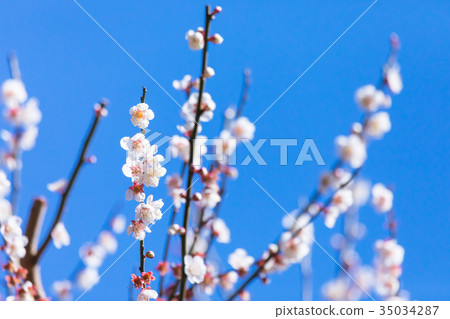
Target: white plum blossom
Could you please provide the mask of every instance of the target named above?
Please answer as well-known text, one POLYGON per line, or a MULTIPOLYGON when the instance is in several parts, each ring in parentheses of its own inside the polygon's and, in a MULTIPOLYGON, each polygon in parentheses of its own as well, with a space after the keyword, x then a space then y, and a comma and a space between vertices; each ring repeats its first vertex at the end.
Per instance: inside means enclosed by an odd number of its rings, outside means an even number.
POLYGON ((335 206, 331 206, 325 210, 325 218, 324 222, 326 227, 330 229, 334 228, 336 221, 340 214, 340 210, 335 206))
POLYGON ((125 196, 126 200, 130 201, 131 200, 134 198, 136 201, 141 202, 145 200, 145 195, 144 190, 143 188, 144 184, 135 183, 135 181, 132 186, 129 187, 125 193, 125 196))
POLYGON ((366 145, 358 135, 352 134, 349 137, 341 135, 336 138, 335 142, 340 159, 344 161, 349 163, 352 168, 358 168, 362 166, 365 161, 367 157, 366 149, 366 145))
POLYGON ((336 207, 341 213, 346 212, 353 204, 353 194, 351 190, 345 188, 339 190, 333 195, 332 200, 332 205, 336 207))
POLYGON ((195 284, 197 284, 203 282, 207 270, 206 266, 202 257, 197 255, 193 257, 189 255, 185 255, 184 260, 185 266, 184 271, 190 283, 195 284))
POLYGON ((212 35, 209 40, 210 41, 215 44, 222 44, 224 40, 222 36, 220 34, 216 33, 212 35))
POLYGON ((60 179, 56 181, 48 184, 47 183, 47 188, 49 191, 61 194, 65 192, 66 188, 68 183, 66 179, 60 179))
POLYGON ((374 262, 376 278, 375 291, 382 297, 386 299, 397 295, 400 287, 399 278, 402 272, 402 265, 405 251, 403 247, 398 244, 396 239, 391 238, 386 240, 377 240, 375 243, 375 248, 377 255, 374 262))
POLYGON ((133 234, 133 238, 140 240, 144 240, 145 236, 146 236, 146 232, 150 233, 151 232, 148 226, 145 225, 141 220, 137 221, 132 220, 130 225, 127 228, 127 233, 128 235, 133 234))
POLYGON ((8 296, 5 301, 35 301, 34 294, 35 296, 35 292, 33 284, 29 281, 26 281, 26 282, 22 284, 20 289, 19 289, 15 295, 8 296))
POLYGON ((241 248, 237 248, 233 253, 229 255, 228 260, 228 262, 232 268, 238 271, 247 272, 254 261, 254 257, 247 255, 247 251, 241 248))
POLYGON ((72 292, 72 282, 69 280, 65 280, 61 281, 56 281, 54 282, 52 287, 59 301, 60 300, 70 300, 72 297, 71 290, 72 292))
POLYGON ((385 267, 400 266, 403 262, 405 252, 403 247, 398 244, 396 239, 389 239, 387 240, 377 240, 375 244, 375 248, 377 252, 378 256, 378 261, 381 265, 385 267))
POLYGON ((122 170, 123 174, 127 177, 131 178, 132 182, 139 183, 143 183, 145 173, 147 169, 145 165, 142 161, 138 160, 134 160, 129 157, 126 158, 126 163, 123 165, 122 170))
POLYGON ((189 48, 192 50, 199 50, 203 49, 204 45, 204 36, 203 29, 198 27, 197 31, 192 30, 188 30, 185 37, 188 42, 189 48))
POLYGON ((39 101, 35 98, 31 98, 21 107, 17 106, 17 107, 6 110, 6 117, 12 122, 14 126, 18 126, 27 127, 35 126, 41 122, 42 118, 42 113, 39 108, 39 101))
POLYGON ((186 91, 190 89, 192 85, 192 76, 190 75, 186 75, 181 79, 183 80, 174 80, 173 83, 173 87, 177 90, 186 91))
POLYGON ((365 205, 368 200, 370 196, 371 184, 367 181, 362 179, 358 179, 349 185, 350 188, 353 193, 353 205, 359 207, 365 205))
POLYGON ((202 207, 206 207, 211 209, 215 207, 221 200, 221 196, 219 194, 220 189, 219 188, 216 184, 209 184, 203 189, 202 193, 202 197, 200 201, 200 206, 202 207))
POLYGON ((18 264, 18 260, 24 257, 25 257, 26 251, 25 247, 28 243, 28 238, 20 234, 8 240, 7 239, 5 250, 6 254, 14 261, 16 261, 18 264))
POLYGON ((403 88, 403 84, 402 79, 400 73, 400 67, 396 62, 395 64, 388 66, 385 67, 383 71, 384 71, 384 79, 387 86, 390 90, 391 92, 395 94, 399 94, 401 92, 403 88))
POLYGON ((28 238, 22 235, 22 231, 21 226, 22 221, 21 217, 9 215, 7 218, 7 216, 1 221, 0 232, 5 242, 4 250, 7 255, 14 263, 18 264, 20 259, 24 257, 26 253, 25 247, 28 243, 28 238))
POLYGON ((169 194, 173 200, 173 204, 176 209, 178 209, 182 206, 180 205, 183 204, 186 202, 186 198, 184 197, 185 191, 183 188, 171 188, 169 194))
POLYGON ((357 90, 355 94, 355 99, 356 101, 362 109, 369 112, 373 112, 378 110, 380 106, 386 107, 390 107, 390 100, 381 90, 377 90, 373 85, 369 84, 362 87, 357 90))
POLYGON ((180 157, 184 162, 188 162, 189 160, 190 144, 188 139, 184 137, 176 135, 174 135, 171 139, 170 141, 169 150, 172 158, 175 158, 180 157))
POLYGON ((206 67, 205 74, 205 78, 210 78, 214 76, 215 74, 215 72, 213 68, 211 67, 206 67))
POLYGON ((99 235, 97 241, 98 245, 102 247, 108 254, 114 254, 116 251, 118 246, 118 242, 116 238, 113 233, 107 230, 103 230, 99 235))
POLYGON ((384 135, 385 134, 391 130, 391 124, 389 116, 390 115, 386 112, 380 112, 373 114, 367 121, 366 128, 365 132, 366 132, 368 136, 379 139, 383 137, 384 135))
POLYGON ((237 272, 235 271, 230 271, 220 277, 220 284, 223 289, 228 290, 232 289, 238 280, 239 276, 237 272))
POLYGON ((156 187, 159 185, 160 178, 164 176, 167 173, 167 169, 162 166, 159 162, 155 161, 152 166, 148 167, 147 170, 146 174, 144 178, 144 182, 145 186, 156 187))
POLYGON ((329 300, 335 301, 339 301, 348 300, 349 281, 348 283, 348 281, 341 278, 338 278, 333 280, 326 283, 322 288, 322 292, 325 297, 329 300))
POLYGON ((385 213, 391 210, 393 205, 393 195, 392 191, 387 188, 382 184, 378 183, 373 186, 372 191, 372 204, 373 206, 376 210, 377 211, 381 213, 385 213))
MULTIPOLYGON (((303 228, 308 224, 311 218, 311 214, 304 214, 306 213, 300 214, 296 219, 293 217, 298 215, 299 211, 297 208, 289 213, 289 215, 287 214, 283 217, 281 223, 284 229, 291 229, 291 227, 293 231, 297 231, 298 229, 303 228)), ((317 210, 319 209, 318 207, 317 210)))
POLYGON ((249 121, 247 117, 240 117, 235 121, 233 121, 230 125, 230 129, 233 134, 236 138, 240 140, 244 139, 245 140, 249 140, 253 139, 255 130, 255 127, 253 123, 249 121))
POLYGON ((140 292, 137 297, 137 301, 148 301, 151 299, 157 299, 158 297, 158 293, 154 290, 150 289, 152 288, 146 287, 148 288, 143 288, 140 292))
POLYGON ((11 189, 11 184, 7 177, 5 172, 4 171, 0 169, 0 198, 9 194, 11 189))
POLYGON ((155 116, 153 110, 149 109, 149 105, 145 103, 140 103, 130 108, 131 121, 133 125, 138 127, 142 129, 146 129, 149 125, 149 121, 154 119, 155 116))
POLYGON ((9 79, 4 81, 1 88, 2 94, 2 99, 6 106, 14 106, 17 104, 22 104, 27 100, 28 96, 24 83, 20 80, 16 79, 9 79))
POLYGON ((110 222, 111 228, 115 234, 122 234, 126 227, 126 220, 125 216, 121 215, 116 215, 110 222))
POLYGON ((165 203, 160 199, 153 202, 153 195, 148 195, 146 203, 141 203, 136 207, 135 212, 136 213, 135 218, 137 220, 142 220, 145 225, 148 225, 154 223, 162 218, 162 214, 161 209, 165 203))
POLYGON ((97 283, 98 283, 99 278, 99 274, 97 269, 95 268, 87 267, 79 272, 77 276, 77 286, 81 289, 85 290, 90 288, 97 283))
POLYGON ((382 274, 377 276, 377 278, 375 286, 375 290, 377 294, 385 298, 392 296, 395 296, 399 290, 400 286, 400 283, 397 277, 389 274, 382 274))
POLYGON ((21 228, 22 220, 20 217, 16 216, 10 216, 6 221, 1 224, 0 228, 0 232, 6 241, 12 240, 14 237, 22 235, 22 230, 21 228))
MULTIPOLYGON (((202 122, 208 122, 212 119, 214 114, 213 112, 216 107, 216 105, 212 98, 210 94, 205 91, 202 95, 202 104, 200 108, 201 114, 199 120, 202 122)), ((182 109, 181 114, 184 119, 188 121, 194 121, 196 117, 196 113, 199 96, 199 92, 196 92, 191 94, 187 102, 183 105, 182 109)))
POLYGON ((280 246, 280 250, 283 254, 283 259, 288 263, 297 263, 301 261, 305 256, 309 254, 310 250, 310 244, 309 240, 306 241, 304 240, 305 236, 300 236, 292 237, 292 232, 284 232, 281 236, 280 246))
POLYGON ((104 247, 103 246, 91 243, 87 243, 82 246, 79 251, 80 258, 87 267, 96 268, 100 267, 102 264, 106 255, 106 251, 104 247))
POLYGON ((65 246, 69 246, 70 244, 70 237, 63 223, 59 222, 54 228, 51 233, 51 236, 54 244, 57 249, 63 248, 61 247, 65 246))
POLYGON ((218 273, 218 271, 215 265, 209 264, 205 267, 207 267, 207 271, 205 275, 204 279, 200 286, 201 288, 205 293, 206 294, 210 296, 213 295, 216 287, 219 282, 218 273))
POLYGON ((137 159, 140 157, 144 156, 149 149, 150 147, 150 142, 145 138, 144 134, 140 133, 136 133, 133 137, 125 137, 121 139, 120 144, 123 149, 127 151, 128 151, 128 157, 130 157, 130 159, 137 159))
POLYGON ((31 126, 26 128, 24 132, 22 134, 19 143, 19 147, 24 150, 31 150, 35 145, 36 139, 38 134, 38 130, 36 126, 31 126))
POLYGON ((220 163, 225 165, 229 163, 229 159, 235 151, 237 145, 237 141, 235 137, 231 133, 229 130, 223 130, 220 134, 219 138, 214 139, 213 142, 215 149, 215 157, 216 161, 220 163))
POLYGON ((187 236, 187 245, 192 252, 192 254, 205 254, 206 251, 208 247, 208 243, 205 237, 203 236, 198 236, 194 244, 194 236, 195 238, 193 231, 189 230, 188 229, 187 236), (194 245, 194 247, 191 246, 194 245))
POLYGON ((215 237, 217 242, 222 243, 229 243, 230 241, 230 231, 226 224, 223 220, 219 218, 215 218, 212 223, 212 230, 213 234, 215 237))
POLYGON ((12 214, 12 207, 9 201, 6 200, 2 198, 0 198, 0 224, 7 220, 12 214))

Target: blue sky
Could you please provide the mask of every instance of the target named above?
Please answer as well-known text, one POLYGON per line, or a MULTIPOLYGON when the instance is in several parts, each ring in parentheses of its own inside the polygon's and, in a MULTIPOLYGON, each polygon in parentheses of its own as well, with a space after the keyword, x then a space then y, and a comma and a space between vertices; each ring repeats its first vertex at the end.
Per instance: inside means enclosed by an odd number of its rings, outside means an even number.
MULTIPOLYGON (((392 130, 383 141, 372 144, 363 175, 375 182, 382 182, 395 188, 395 208, 399 221, 399 241, 406 249, 402 284, 414 300, 448 299, 450 287, 448 229, 449 194, 447 184, 450 178, 447 166, 449 126, 448 54, 450 47, 448 39, 450 3, 442 1, 379 1, 320 60, 257 123, 256 138, 313 138, 327 164, 334 161, 333 137, 347 132, 352 122, 359 119, 360 114, 353 102, 354 90, 362 85, 376 82, 388 51, 388 37, 393 30, 399 34, 402 44, 400 59, 405 88, 394 100, 391 112, 392 130)), ((123 199, 129 181, 120 173, 125 156, 119 145, 120 138, 135 133, 129 121, 128 108, 138 102, 142 84, 149 88, 148 101, 156 115, 151 128, 168 135, 176 134, 175 126, 180 123, 178 106, 72 1, 16 1, 2 4, 0 12, 0 55, 15 49, 19 57, 23 78, 30 94, 39 98, 43 116, 36 148, 24 155, 23 190, 19 209, 22 216, 26 214, 34 195, 44 194, 49 200, 48 220, 53 216, 58 197, 45 189, 47 183, 68 175, 92 115, 92 106, 101 96, 111 100, 110 114, 102 123, 90 150, 99 159, 97 165, 84 168, 70 199, 64 220, 72 237, 72 246, 58 251, 52 247, 43 258, 44 284, 48 286, 55 280, 67 278, 77 263, 79 245, 95 237, 114 203, 123 199)), ((255 120, 373 1, 330 1, 294 1, 288 2, 256 1, 212 2, 225 8, 223 12, 213 23, 212 30, 225 38, 223 45, 211 48, 209 64, 216 70, 216 76, 207 83, 207 91, 213 95, 219 111, 238 101, 243 68, 252 68, 253 82, 245 115, 255 120)), ((184 39, 187 30, 203 24, 204 1, 88 1, 80 0, 80 4, 181 104, 185 96, 171 88, 172 81, 188 73, 198 75, 200 66, 200 54, 189 50, 184 39)), ((222 214, 232 230, 232 243, 216 248, 220 254, 227 254, 237 247, 243 247, 257 257, 281 229, 280 221, 285 213, 252 182, 252 176, 288 211, 296 207, 298 198, 310 194, 323 168, 311 164, 279 166, 276 148, 265 147, 262 152, 270 165, 264 166, 250 165, 241 169, 239 179, 231 183, 222 214)), ((105 274, 99 284, 84 296, 85 300, 126 300, 130 269, 138 260, 137 244, 105 274)), ((251 290, 254 299, 295 300, 300 296, 299 267, 293 267, 283 274, 274 276, 272 284, 266 288, 255 282, 251 290)), ((369 209, 361 211, 361 218, 368 226, 368 234, 358 247, 364 262, 371 263, 373 241, 386 236, 383 218, 369 209)), ((336 265, 318 247, 314 250, 315 288, 335 274, 336 265)), ((156 252, 161 251, 168 216, 155 226, 147 242, 156 252)), ((332 249, 327 240, 333 232, 320 225, 317 229, 317 240, 328 250, 332 249)), ((219 115, 204 128, 210 136, 216 134, 221 121, 219 115)), ((126 249, 133 239, 124 235, 120 237, 119 251, 126 249)), ((134 203, 125 203, 124 214, 133 218, 134 203)), ((6 63, 0 63, 0 76, 3 80, 9 75, 6 63)), ((154 194, 169 201, 162 186, 154 194)), ((167 165, 170 172, 179 171, 179 162, 167 165)), ((316 289, 313 296, 320 298, 320 289, 316 289)), ((113 262, 115 257, 110 257, 104 266, 113 262)), ((291 154, 295 161, 299 148, 291 154)))

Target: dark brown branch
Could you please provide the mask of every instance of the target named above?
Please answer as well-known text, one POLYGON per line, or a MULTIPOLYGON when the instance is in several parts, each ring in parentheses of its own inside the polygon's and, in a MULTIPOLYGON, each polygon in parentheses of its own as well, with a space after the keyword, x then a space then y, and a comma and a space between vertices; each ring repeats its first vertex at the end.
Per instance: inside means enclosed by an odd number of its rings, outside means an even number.
POLYGON ((25 234, 29 241, 26 247, 26 256, 21 260, 21 265, 28 270, 28 278, 33 284, 39 297, 45 298, 46 294, 42 282, 41 277, 40 266, 35 263, 35 259, 38 249, 38 243, 47 207, 47 203, 45 197, 40 197, 35 199, 31 208, 25 234))
MULTIPOLYGON (((140 240, 140 265, 139 270, 141 273, 141 274, 145 272, 145 253, 144 240, 140 240)), ((142 90, 143 92, 141 98, 141 103, 145 103, 145 99, 147 91, 147 90, 143 85, 142 90)), ((145 129, 141 129, 141 132, 144 136, 145 134, 145 129)))
POLYGON ((100 104, 100 110, 97 110, 95 116, 83 145, 68 183, 66 188, 61 197, 58 207, 57 213, 50 229, 46 236, 45 240, 39 249, 36 255, 35 260, 36 265, 39 261, 51 240, 51 234, 54 229, 61 219, 64 211, 65 205, 73 186, 76 179, 79 173, 81 168, 85 162, 86 153, 100 120, 102 111, 107 105, 106 101, 102 101, 100 104))
POLYGON ((193 161, 195 139, 198 131, 198 123, 200 119, 201 113, 202 98, 205 84, 205 73, 207 65, 207 53, 209 38, 209 29, 211 20, 210 7, 206 5, 206 8, 204 38, 204 44, 202 58, 202 66, 200 80, 199 92, 194 126, 193 131, 190 137, 190 153, 188 169, 188 176, 186 189, 187 189, 186 199, 184 215, 183 226, 186 231, 186 234, 181 237, 182 244, 181 245, 182 271, 181 270, 180 293, 179 300, 181 301, 185 299, 186 285, 186 281, 187 277, 184 270, 185 266, 184 258, 187 254, 187 230, 189 223, 191 193, 191 186, 194 172, 192 167, 193 161))

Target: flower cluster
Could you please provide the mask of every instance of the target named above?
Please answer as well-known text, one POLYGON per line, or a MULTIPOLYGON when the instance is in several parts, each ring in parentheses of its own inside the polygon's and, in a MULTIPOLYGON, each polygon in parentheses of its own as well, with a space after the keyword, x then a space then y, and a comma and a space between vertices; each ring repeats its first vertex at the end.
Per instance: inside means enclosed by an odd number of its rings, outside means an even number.
POLYGON ((150 232, 150 226, 162 218, 163 213, 160 211, 164 204, 162 200, 154 200, 152 194, 146 198, 144 187, 158 187, 160 179, 165 175, 167 171, 161 164, 164 160, 163 156, 157 153, 158 150, 156 145, 151 145, 149 141, 145 138, 145 133, 150 121, 154 119, 154 113, 145 102, 146 89, 144 88, 140 103, 130 108, 131 121, 133 125, 139 128, 140 132, 131 137, 125 137, 121 139, 120 144, 123 149, 127 151, 126 163, 123 165, 122 170, 125 176, 131 179, 132 184, 125 193, 126 200, 135 200, 140 203, 136 206, 134 220, 132 220, 126 230, 128 235, 132 234, 135 239, 140 241, 140 265, 141 276, 132 275, 132 281, 136 289, 141 289, 136 300, 143 301, 147 301, 158 297, 158 293, 150 288, 150 282, 155 279, 151 272, 144 272, 145 258, 154 258, 154 252, 148 252, 145 256, 143 251, 146 234, 150 232))
MULTIPOLYGON (((42 115, 39 109, 37 99, 33 98, 29 98, 23 82, 20 79, 15 78, 4 81, 1 87, 1 97, 2 101, 5 106, 3 113, 5 120, 10 123, 13 128, 12 131, 2 130, 1 137, 8 147, 8 150, 1 153, 0 164, 7 170, 14 172, 21 169, 22 165, 20 155, 22 150, 29 150, 34 146, 38 131, 37 124, 41 121, 42 115)), ((26 280, 28 271, 20 265, 20 261, 26 254, 26 247, 28 243, 28 238, 24 236, 21 225, 23 220, 19 217, 14 215, 14 208, 11 202, 14 203, 17 194, 12 194, 11 201, 6 198, 11 192, 11 182, 8 180, 6 172, 0 168, 0 230, 1 236, 4 242, 0 249, 5 252, 8 259, 8 263, 2 267, 9 274, 5 277, 8 287, 14 290, 15 294, 7 297, 7 300, 35 300, 36 292, 32 283, 26 280)))
POLYGON ((123 149, 127 151, 126 163, 123 165, 122 170, 125 176, 131 179, 132 184, 126 192, 125 196, 128 201, 134 199, 139 202, 135 210, 136 213, 135 218, 127 228, 127 233, 132 234, 136 239, 143 240, 146 232, 150 232, 149 225, 154 223, 162 217, 161 209, 163 205, 162 200, 153 201, 153 196, 150 194, 145 202, 145 195, 144 186, 155 187, 159 185, 159 179, 166 174, 166 170, 161 164, 164 160, 163 156, 157 153, 157 149, 156 145, 150 145, 150 143, 145 137, 144 133, 149 124, 149 120, 154 119, 154 113, 149 108, 147 104, 142 102, 130 109, 131 119, 133 125, 137 126, 143 131, 136 134, 132 137, 124 137, 120 142, 123 149))
POLYGON ((6 107, 3 113, 4 117, 13 127, 13 131, 1 130, 1 138, 9 145, 9 150, 1 154, 1 161, 10 171, 20 169, 22 165, 19 155, 21 150, 29 150, 34 147, 38 132, 37 126, 40 122, 42 118, 42 114, 39 108, 39 101, 35 98, 29 98, 23 82, 19 79, 12 78, 3 82, 1 89, 2 101, 6 107))
MULTIPOLYGON (((98 270, 102 265, 107 255, 113 255, 116 251, 118 247, 117 235, 119 235, 123 233, 126 227, 126 218, 122 215, 119 214, 112 217, 105 228, 98 235, 95 242, 89 242, 82 245, 79 251, 82 267, 76 270, 76 286, 83 291, 88 289, 95 285, 99 278, 99 272, 98 270)), ((74 289, 74 283, 70 280, 60 280, 53 283, 53 290, 58 300, 70 300, 72 297, 72 292, 74 289)))
POLYGON ((405 251, 403 247, 398 244, 396 239, 390 237, 389 239, 376 241, 375 245, 375 249, 377 253, 374 264, 375 264, 375 272, 376 284, 375 289, 377 293, 386 300, 395 299, 399 296, 400 285, 399 278, 402 273, 402 265, 405 251))
POLYGON ((7 300, 14 300, 31 301, 35 300, 36 292, 32 283, 26 280, 28 271, 20 265, 20 259, 25 257, 26 251, 25 247, 28 243, 27 237, 23 235, 21 227, 22 219, 17 216, 10 216, 1 221, 0 232, 5 243, 0 249, 4 250, 9 260, 7 264, 2 267, 9 274, 5 277, 8 287, 15 289, 15 294, 7 297, 7 300))

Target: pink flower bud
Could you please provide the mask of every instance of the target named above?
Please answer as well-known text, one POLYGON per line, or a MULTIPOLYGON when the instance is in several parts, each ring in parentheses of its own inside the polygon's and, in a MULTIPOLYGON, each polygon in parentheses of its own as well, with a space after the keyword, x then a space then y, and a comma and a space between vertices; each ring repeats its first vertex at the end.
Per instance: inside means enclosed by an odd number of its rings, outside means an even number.
POLYGON ((95 164, 97 161, 97 157, 94 155, 93 155, 86 157, 85 162, 86 163, 91 164, 95 164))
POLYGON ((216 33, 212 35, 209 39, 209 41, 215 44, 222 44, 224 39, 223 38, 220 34, 216 33))
POLYGON ((210 14, 213 16, 221 12, 222 12, 222 7, 220 6, 216 6, 212 13, 210 14))

